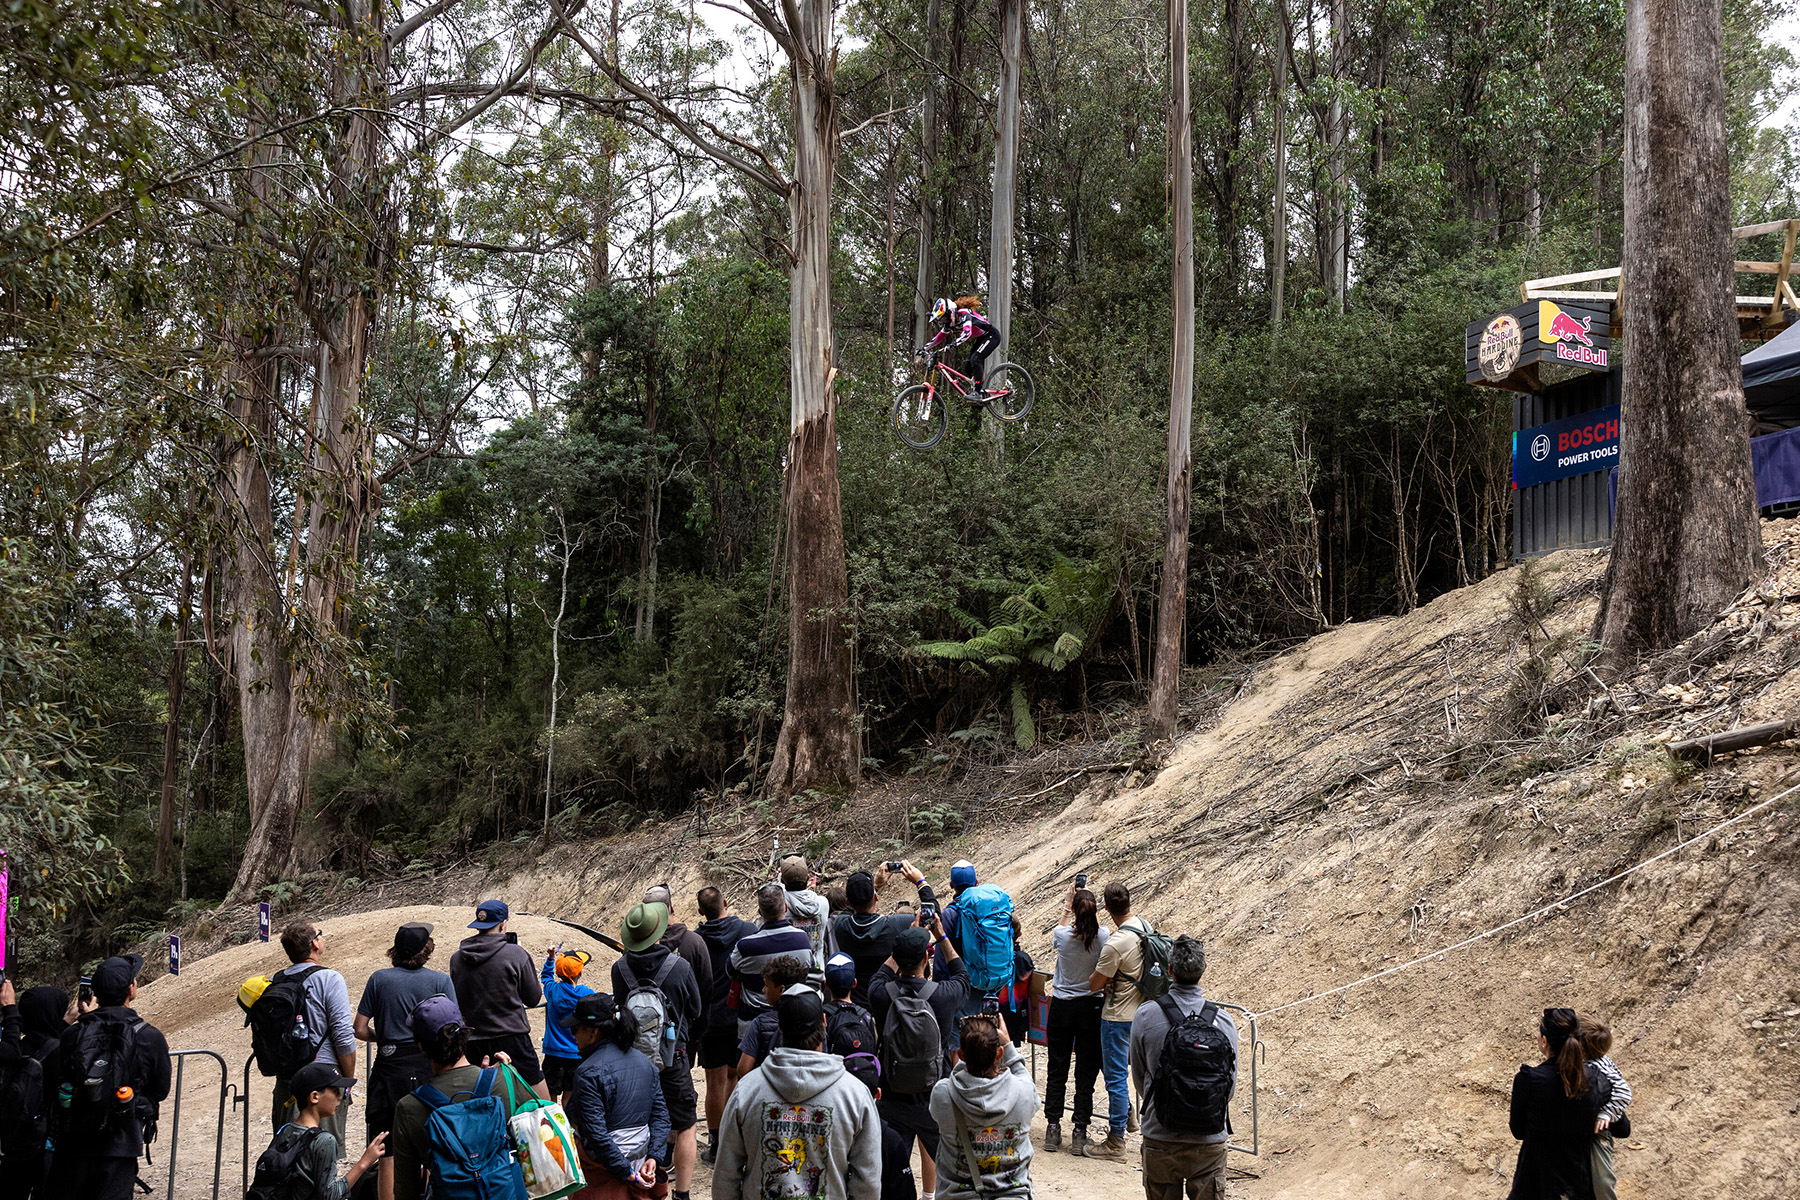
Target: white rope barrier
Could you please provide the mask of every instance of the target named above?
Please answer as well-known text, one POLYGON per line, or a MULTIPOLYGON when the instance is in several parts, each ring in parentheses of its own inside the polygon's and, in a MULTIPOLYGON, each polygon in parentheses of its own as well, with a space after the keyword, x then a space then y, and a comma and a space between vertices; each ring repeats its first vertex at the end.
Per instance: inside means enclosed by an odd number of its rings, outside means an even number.
POLYGON ((1333 996, 1398 973, 1487 939, 1514 927, 1566 908, 1572 903, 1609 886, 1688 847, 1711 838, 1720 831, 1773 805, 1800 790, 1800 785, 1796 785, 1721 822, 1704 832, 1680 842, 1666 850, 1562 899, 1489 930, 1427 954, 1349 983, 1256 1013, 1258 1019, 1333 996))

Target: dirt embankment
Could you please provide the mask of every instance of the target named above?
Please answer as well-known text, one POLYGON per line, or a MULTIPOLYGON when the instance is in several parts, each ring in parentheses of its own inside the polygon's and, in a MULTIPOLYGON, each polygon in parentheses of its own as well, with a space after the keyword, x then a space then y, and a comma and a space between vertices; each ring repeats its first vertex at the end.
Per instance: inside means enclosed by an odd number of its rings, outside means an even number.
MULTIPOLYGON (((1018 898, 1030 951, 1048 967, 1048 935, 1073 872, 1129 882, 1150 921, 1206 940, 1210 994, 1260 1012, 1290 1004, 1482 933, 1639 862, 1800 781, 1800 754, 1784 746, 1694 769, 1672 765, 1660 742, 1793 712, 1800 687, 1795 524, 1766 524, 1772 572, 1762 592, 1635 678, 1607 689, 1574 670, 1604 557, 1572 551, 1543 562, 1522 624, 1519 571, 1507 571, 1401 618, 1336 628, 1261 666, 1228 697, 1189 707, 1203 716, 1151 771, 1074 774, 1065 787, 1009 798, 914 782, 871 788, 849 805, 772 813, 747 804, 710 822, 651 825, 606 843, 564 848, 496 878, 445 881, 445 904, 502 893, 518 911, 553 912, 609 929, 646 883, 668 878, 686 892, 715 880, 744 908, 776 834, 789 850, 816 838, 840 866, 890 855, 917 806, 950 804, 975 816, 966 834, 911 854, 938 881, 963 856, 1018 898), (1534 664, 1548 665, 1548 693, 1524 686, 1534 664)), ((1274 1013, 1259 1023, 1259 1156, 1235 1155, 1234 1194, 1257 1198, 1504 1196, 1516 1153, 1505 1119, 1512 1073, 1534 1053, 1535 1020, 1544 1005, 1571 1005, 1612 1022, 1616 1059, 1635 1089, 1633 1141, 1618 1151, 1622 1198, 1800 1195, 1800 974, 1799 805, 1784 801, 1567 909, 1367 985, 1274 1013)), ((147 1010, 174 1020, 182 1044, 243 1036, 229 998, 243 950, 207 985, 210 957, 146 991, 147 1010)), ((1136 1183, 1135 1169, 1043 1154, 1033 1170, 1042 1195, 1085 1196, 1136 1183)), ((401 914, 389 909, 333 923, 368 930, 367 967, 401 914)), ((1240 1088, 1239 1140, 1251 1136, 1248 1084, 1240 1088)))

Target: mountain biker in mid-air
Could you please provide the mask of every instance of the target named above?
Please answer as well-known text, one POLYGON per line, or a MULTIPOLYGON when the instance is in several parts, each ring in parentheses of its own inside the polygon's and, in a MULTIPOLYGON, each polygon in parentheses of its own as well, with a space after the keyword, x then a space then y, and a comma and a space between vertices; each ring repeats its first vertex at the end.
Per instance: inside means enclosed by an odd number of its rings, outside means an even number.
POLYGON ((987 357, 1000 344, 999 330, 978 311, 979 298, 973 295, 954 298, 941 298, 937 300, 932 313, 932 323, 939 328, 933 337, 921 350, 928 351, 952 348, 970 342, 965 372, 976 384, 978 400, 985 394, 985 365, 987 357))

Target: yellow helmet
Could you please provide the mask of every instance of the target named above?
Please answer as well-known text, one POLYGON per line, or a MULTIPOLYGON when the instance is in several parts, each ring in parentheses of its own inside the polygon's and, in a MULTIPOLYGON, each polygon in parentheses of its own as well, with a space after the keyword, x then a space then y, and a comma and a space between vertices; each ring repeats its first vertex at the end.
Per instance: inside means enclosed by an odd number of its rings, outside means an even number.
POLYGON ((271 976, 264 975, 247 978, 240 986, 237 996, 237 1003, 247 1013, 272 982, 271 976))

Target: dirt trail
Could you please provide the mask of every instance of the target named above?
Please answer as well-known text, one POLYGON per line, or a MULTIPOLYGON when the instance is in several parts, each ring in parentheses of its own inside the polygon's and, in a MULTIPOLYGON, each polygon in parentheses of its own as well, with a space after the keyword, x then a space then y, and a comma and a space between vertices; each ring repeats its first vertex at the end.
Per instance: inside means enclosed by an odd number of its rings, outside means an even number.
MULTIPOLYGON (((1130 883, 1150 921, 1207 942, 1209 995, 1260 1011, 1306 997, 1487 930, 1637 862, 1800 779, 1800 754, 1784 746, 1695 770, 1673 767, 1654 741, 1791 710, 1800 687, 1800 609, 1781 598, 1800 594, 1800 525, 1764 524, 1776 568, 1769 601, 1718 626, 1739 640, 1672 657, 1656 677, 1618 690, 1636 716, 1589 750, 1500 733, 1527 648, 1507 614, 1520 572, 1507 571, 1403 617, 1335 629, 1262 666, 1208 727, 1188 730, 1155 774, 1088 785, 1071 801, 980 808, 967 835, 908 852, 938 882, 964 856, 1016 896, 1028 949, 1045 968, 1063 891, 1075 870, 1130 883)), ((1273 1015, 1259 1027, 1260 1156, 1234 1155, 1233 1196, 1293 1200, 1368 1197, 1444 1200, 1505 1195, 1517 1150, 1505 1123, 1512 1074, 1532 1053, 1537 1011, 1565 1003, 1608 1018, 1617 1032, 1616 1058, 1635 1089, 1633 1142, 1618 1149, 1623 1199, 1800 1196, 1800 805, 1783 804, 1560 914, 1357 990, 1273 1015)), ((716 881, 742 910, 766 868, 772 832, 788 847, 854 823, 875 832, 831 848, 836 862, 871 861, 888 853, 911 805, 927 800, 973 805, 974 798, 898 781, 860 794, 849 813, 826 806, 772 815, 747 803, 703 831, 661 823, 480 878, 471 872, 442 885, 446 902, 490 894, 609 929, 646 883, 670 879, 691 922, 693 888, 716 881)), ((193 963, 182 978, 146 988, 146 1011, 169 1014, 184 1044, 229 1045, 240 1063, 248 1045, 230 994, 240 977, 280 956, 245 946, 193 963)), ((1591 619, 1603 555, 1567 551, 1537 568, 1551 611, 1544 630, 1580 635, 1591 619)), ((1041 1154, 1033 1170, 1040 1196, 1136 1194, 1136 1167, 1041 1154)), ((355 992, 405 909, 330 922, 355 992)), ((1248 1139, 1252 1090, 1244 1078, 1235 1122, 1248 1139)), ((460 926, 458 908, 432 920, 460 926)))

